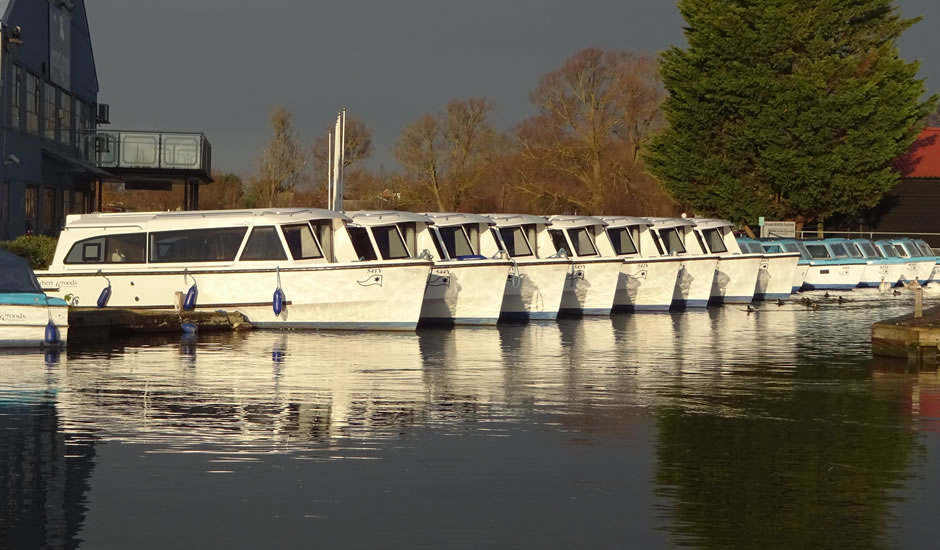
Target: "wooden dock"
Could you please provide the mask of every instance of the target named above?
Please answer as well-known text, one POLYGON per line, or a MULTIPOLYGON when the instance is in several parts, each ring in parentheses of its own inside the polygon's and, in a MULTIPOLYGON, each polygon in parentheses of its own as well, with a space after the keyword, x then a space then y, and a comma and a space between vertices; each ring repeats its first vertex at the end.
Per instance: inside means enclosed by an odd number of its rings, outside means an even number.
POLYGON ((924 310, 922 316, 918 316, 914 313, 872 324, 872 351, 874 355, 907 359, 908 363, 914 363, 924 367, 936 367, 940 342, 940 305, 924 310))
POLYGON ((132 309, 105 308, 101 309, 81 308, 72 308, 69 312, 69 343, 94 343, 106 341, 113 336, 122 336, 147 333, 183 333, 185 323, 196 325, 198 332, 226 331, 250 329, 251 325, 241 313, 219 311, 209 312, 174 312, 132 309))

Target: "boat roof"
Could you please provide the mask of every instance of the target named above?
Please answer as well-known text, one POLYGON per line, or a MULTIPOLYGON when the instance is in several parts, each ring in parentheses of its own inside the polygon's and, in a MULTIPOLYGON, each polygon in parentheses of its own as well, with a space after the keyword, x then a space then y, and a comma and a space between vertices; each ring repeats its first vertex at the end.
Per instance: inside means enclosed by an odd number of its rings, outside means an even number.
POLYGON ((0 293, 29 293, 42 294, 42 289, 35 276, 27 260, 6 250, 0 249, 0 293))
POLYGON ((569 228, 595 226, 608 226, 607 222, 600 218, 591 216, 575 215, 553 215, 548 218, 553 227, 569 228))
POLYGON ((454 213, 428 212, 423 214, 432 220, 436 226, 448 226, 468 224, 482 224, 490 226, 496 225, 496 222, 491 218, 480 214, 464 213, 454 213))
POLYGON ((691 218, 696 227, 700 227, 704 229, 715 228, 732 227, 735 225, 728 220, 713 218, 691 218))
POLYGON ((685 227, 694 227, 696 224, 689 219, 685 218, 650 217, 648 219, 653 226, 660 228, 685 227))
POLYGON ((600 216, 600 218, 607 223, 609 228, 618 228, 632 226, 650 226, 654 223, 645 218, 633 216, 600 216))
POLYGON ((496 222, 496 226, 515 226, 529 224, 550 225, 553 223, 545 217, 527 214, 498 213, 484 215, 496 222))
POLYGON ((335 219, 350 220, 344 214, 326 209, 306 208, 268 208, 264 209, 212 210, 161 212, 133 212, 84 214, 67 216, 65 229, 82 229, 116 227, 133 227, 137 228, 152 227, 168 228, 173 227, 198 227, 211 220, 213 224, 238 226, 245 225, 251 220, 257 221, 262 218, 273 223, 293 222, 299 218, 308 219, 335 219))
POLYGON ((423 215, 405 211, 396 211, 388 210, 386 211, 355 211, 346 213, 355 223, 368 226, 381 225, 393 223, 399 223, 416 222, 430 225, 434 223, 432 219, 423 215))

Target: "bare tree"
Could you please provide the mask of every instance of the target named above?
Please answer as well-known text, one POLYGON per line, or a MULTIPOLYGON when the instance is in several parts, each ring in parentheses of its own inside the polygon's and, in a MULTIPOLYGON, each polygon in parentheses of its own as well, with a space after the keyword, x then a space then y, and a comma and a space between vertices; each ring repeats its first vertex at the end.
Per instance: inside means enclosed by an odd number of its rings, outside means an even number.
MULTIPOLYGON (((345 129, 344 160, 344 168, 349 168, 370 157, 372 153, 372 131, 363 121, 347 116, 345 129)), ((329 148, 329 138, 328 133, 334 130, 332 125, 315 140, 313 146, 314 172, 317 185, 326 184, 327 174, 329 148)))
POLYGON ((558 69, 544 76, 530 97, 540 112, 517 127, 523 165, 517 172, 515 188, 554 211, 571 210, 587 213, 614 213, 630 207, 636 211, 651 211, 653 203, 665 197, 658 185, 651 186, 641 167, 638 154, 647 138, 664 123, 658 107, 665 96, 654 58, 645 55, 598 49, 586 49, 575 54, 558 69))
POLYGON ((259 172, 250 189, 253 202, 262 207, 271 207, 289 204, 291 200, 291 193, 302 177, 307 158, 299 139, 295 137, 291 124, 291 113, 281 106, 276 106, 272 111, 270 118, 273 135, 272 139, 265 148, 259 160, 259 172))
POLYGON ((436 117, 427 113, 405 127, 395 148, 396 157, 405 169, 408 175, 420 186, 426 189, 431 195, 436 208, 441 211, 448 210, 445 206, 443 183, 441 176, 441 168, 443 148, 440 123, 436 117))

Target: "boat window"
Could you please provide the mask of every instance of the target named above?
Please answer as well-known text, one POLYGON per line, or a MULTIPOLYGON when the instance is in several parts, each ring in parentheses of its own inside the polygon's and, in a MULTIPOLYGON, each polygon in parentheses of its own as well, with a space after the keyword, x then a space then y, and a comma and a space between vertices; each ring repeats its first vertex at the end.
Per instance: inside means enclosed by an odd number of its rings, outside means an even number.
POLYGON ((788 252, 801 252, 800 247, 795 243, 784 243, 783 246, 784 250, 788 252))
POLYGON ((406 248, 408 251, 408 256, 417 256, 417 241, 416 237, 417 231, 417 222, 402 222, 397 224, 406 244, 406 248))
POLYGON ((371 229, 378 249, 384 260, 409 258, 411 255, 406 246, 396 225, 391 225, 387 226, 373 226, 371 229))
POLYGON ((616 228, 612 229, 607 229, 607 233, 610 239, 615 252, 619 256, 636 254, 638 251, 630 234, 627 228, 616 228))
POLYGON ((922 253, 926 256, 936 256, 933 250, 928 243, 922 240, 918 240, 914 241, 916 246, 918 246, 922 253))
POLYGON ((811 244, 806 246, 806 248, 812 258, 817 259, 831 259, 830 253, 825 245, 821 244, 811 244))
POLYGON ((590 256, 599 256, 598 252, 588 231, 586 228, 572 228, 567 231, 576 253, 579 257, 590 256))
POLYGON ((703 232, 705 239, 708 245, 708 250, 712 253, 720 253, 727 252, 727 248, 723 240, 720 230, 715 228, 705 229, 703 232))
POLYGON ((294 260, 300 260, 322 258, 322 253, 317 243, 311 228, 307 223, 302 224, 288 225, 282 225, 281 229, 283 233, 289 249, 294 260))
POLYGON ((562 230, 550 229, 548 231, 557 254, 562 250, 565 250, 565 255, 570 256, 574 255, 571 245, 569 246, 562 230))
POLYGON ((364 227, 354 226, 347 226, 347 232, 359 261, 371 261, 378 259, 368 235, 368 233, 364 227))
MULTIPOLYGON (((779 244, 775 244, 765 243, 761 245, 762 250, 767 253, 778 254, 784 252, 784 248, 779 244)), ((794 245, 794 249, 789 252, 798 252, 798 250, 794 245)))
POLYGON ((240 228, 215 228, 156 232, 150 234, 150 262, 158 263, 175 262, 201 262, 234 261, 248 228, 240 228))
POLYGON ((469 239, 471 250, 481 250, 480 245, 480 232, 479 225, 474 223, 469 223, 463 225, 464 230, 469 239))
POLYGON ((884 257, 895 258, 900 257, 895 249, 889 244, 885 243, 883 244, 879 244, 878 247, 884 257))
POLYGON ((323 255, 331 261, 335 261, 335 257, 333 253, 332 242, 332 230, 333 228, 331 220, 319 220, 311 222, 311 223, 322 249, 323 255))
POLYGON ((848 251, 849 257, 858 259, 861 258, 865 258, 862 252, 856 243, 849 242, 844 245, 848 251))
POLYGON ((865 257, 870 258, 877 258, 881 255, 876 251, 874 246, 871 243, 864 242, 860 243, 860 247, 865 257))
POLYGON ((766 252, 766 251, 763 246, 759 243, 750 243, 750 252, 753 253, 757 253, 762 254, 766 252))
POLYGON ((703 239, 700 231, 694 230, 692 232, 695 236, 699 246, 702 252, 708 254, 708 249, 703 239))
POLYGON ((438 227, 443 244, 447 250, 450 258, 458 258, 462 256, 467 256, 476 255, 462 227, 459 226, 438 227))
POLYGON ((507 251, 511 257, 519 257, 532 256, 533 252, 526 239, 522 227, 507 227, 499 228, 499 232, 507 251))
POLYGON ((428 229, 430 230, 431 238, 437 252, 437 258, 444 260, 449 259, 447 254, 443 245, 443 241, 438 227, 432 226, 428 229))
POLYGON ((503 241, 502 236, 498 230, 495 226, 494 228, 490 228, 491 235, 492 235, 499 249, 500 250, 509 254, 503 241))
POLYGON ((904 247, 899 244, 894 244, 893 246, 898 254, 902 257, 909 257, 908 253, 907 252, 904 247))
POLYGON ((255 227, 250 234, 240 258, 241 261, 285 260, 287 260, 287 256, 274 226, 264 226, 262 227, 255 227))
POLYGON ((666 255, 658 233, 654 230, 650 230, 649 232, 660 257, 666 255))
POLYGON ((922 252, 918 249, 914 243, 909 241, 907 242, 902 242, 901 244, 906 251, 908 252, 909 256, 914 257, 921 256, 922 252))
POLYGON ((843 245, 838 243, 831 243, 830 245, 832 252, 833 256, 837 259, 841 259, 850 257, 848 253, 843 245))
POLYGON ((97 237, 83 240, 74 244, 64 260, 66 264, 101 263, 145 263, 146 234, 142 233, 132 233, 97 237))
MULTIPOLYGON (((679 254, 687 252, 676 228, 669 228, 667 229, 661 229, 659 233, 662 239, 662 244, 665 249, 667 254, 679 253, 679 254)), ((703 246, 703 251, 705 250, 703 246)))

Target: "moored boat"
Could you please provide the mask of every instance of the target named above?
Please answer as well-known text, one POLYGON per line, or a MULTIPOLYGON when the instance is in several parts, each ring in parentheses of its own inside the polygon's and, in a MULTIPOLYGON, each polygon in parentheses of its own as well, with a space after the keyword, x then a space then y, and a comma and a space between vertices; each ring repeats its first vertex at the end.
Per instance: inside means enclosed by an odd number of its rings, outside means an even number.
POLYGON ((577 315, 609 315, 613 306, 622 264, 622 260, 615 255, 611 243, 605 232, 606 222, 599 218, 588 216, 564 215, 549 216, 551 226, 548 230, 554 252, 567 255, 573 262, 571 270, 567 276, 559 313, 567 313, 577 315))
POLYGON ((695 234, 700 240, 704 249, 709 253, 720 255, 709 301, 716 303, 748 304, 753 301, 759 274, 763 259, 763 254, 742 253, 733 233, 733 224, 726 220, 707 218, 692 219, 695 234))
POLYGON ((61 298, 49 297, 45 294, 29 264, 25 259, 4 250, 0 249, 0 348, 30 348, 61 347, 67 343, 68 333, 68 303, 61 298))
POLYGON ((850 290, 857 287, 867 266, 867 262, 863 259, 856 259, 845 257, 836 257, 836 252, 823 240, 808 240, 799 242, 810 265, 803 286, 803 290, 850 290))
POLYGON ((652 223, 650 234, 667 256, 680 258, 681 266, 675 285, 672 306, 678 308, 693 308, 706 307, 709 301, 719 259, 718 255, 708 253, 693 233, 694 223, 686 218, 664 218, 654 217, 649 219, 652 223))
POLYGON ((665 255, 658 240, 654 239, 651 230, 652 222, 644 218, 627 216, 600 217, 607 223, 606 232, 612 245, 614 253, 623 260, 614 300, 614 310, 637 311, 665 311, 670 309, 682 262, 681 258, 665 255))
POLYGON ((778 248, 771 249, 761 242, 753 239, 738 238, 737 242, 743 252, 757 254, 762 254, 762 258, 755 288, 754 299, 759 301, 787 299, 794 291, 794 287, 802 286, 802 279, 805 274, 805 269, 799 269, 800 252, 786 252, 778 248), (801 282, 797 285, 795 281, 798 276, 801 282))
POLYGON ((489 257, 501 250, 512 260, 513 268, 505 282, 501 319, 508 320, 549 320, 557 318, 566 281, 572 262, 567 257, 547 253, 551 246, 547 228, 551 223, 544 217, 524 214, 504 214, 484 214, 496 223, 496 227, 491 229, 492 240, 481 240, 481 253, 489 257))
POLYGON ((867 239, 855 238, 857 239, 829 239, 835 243, 842 244, 848 253, 849 257, 857 259, 861 258, 865 260, 867 264, 858 286, 862 288, 890 288, 897 284, 906 266, 906 261, 902 258, 891 258, 882 256, 872 242, 867 239))
POLYGON ((209 211, 89 214, 68 216, 49 269, 37 274, 43 287, 70 297, 74 308, 123 308, 165 310, 221 310, 241 312, 253 325, 262 328, 294 328, 415 330, 431 261, 412 257, 398 231, 372 231, 352 223, 346 215, 326 210, 300 208, 209 211))

